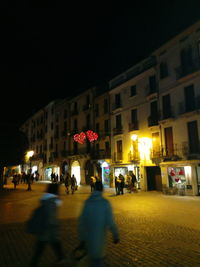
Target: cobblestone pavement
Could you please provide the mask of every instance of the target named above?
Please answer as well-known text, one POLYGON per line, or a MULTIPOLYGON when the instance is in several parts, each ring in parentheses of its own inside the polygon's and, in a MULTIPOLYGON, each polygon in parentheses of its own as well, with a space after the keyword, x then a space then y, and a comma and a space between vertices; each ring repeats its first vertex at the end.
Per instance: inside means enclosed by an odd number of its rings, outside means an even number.
MULTIPOLYGON (((121 242, 116 245, 112 243, 112 238, 110 233, 108 234, 106 266, 194 266, 200 266, 200 197, 172 196, 167 196, 157 192, 140 192, 132 194, 127 193, 119 196, 114 196, 114 189, 105 189, 104 196, 111 202, 115 217, 120 233, 121 242)), ((0 193, 0 267, 28 267, 31 256, 33 252, 34 242, 34 237, 28 234, 24 230, 24 223, 30 215, 32 211, 38 204, 38 200, 47 186, 43 184, 34 184, 31 191, 26 191, 26 185, 19 185, 17 190, 10 190, 0 193)), ((59 217, 61 221, 61 233, 63 243, 67 256, 78 243, 77 231, 76 230, 78 217, 85 199, 87 199, 90 193, 89 187, 85 186, 80 188, 74 195, 65 195, 64 186, 61 186, 61 196, 63 203, 59 211, 59 217)), ((55 255, 48 246, 43 256, 39 265, 40 267, 55 266, 55 255)), ((62 266, 88 266, 87 257, 77 264, 73 263, 68 263, 62 266)), ((13 187, 13 185, 8 185, 7 188, 13 187)))

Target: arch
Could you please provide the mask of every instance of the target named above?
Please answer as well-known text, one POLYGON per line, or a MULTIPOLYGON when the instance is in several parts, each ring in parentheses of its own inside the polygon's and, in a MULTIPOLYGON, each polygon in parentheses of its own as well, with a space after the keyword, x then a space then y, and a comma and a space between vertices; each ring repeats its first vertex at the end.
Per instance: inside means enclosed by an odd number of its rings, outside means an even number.
POLYGON ((78 186, 79 185, 81 180, 80 169, 80 165, 79 161, 74 161, 71 165, 71 175, 75 174, 74 175, 76 178, 78 186))

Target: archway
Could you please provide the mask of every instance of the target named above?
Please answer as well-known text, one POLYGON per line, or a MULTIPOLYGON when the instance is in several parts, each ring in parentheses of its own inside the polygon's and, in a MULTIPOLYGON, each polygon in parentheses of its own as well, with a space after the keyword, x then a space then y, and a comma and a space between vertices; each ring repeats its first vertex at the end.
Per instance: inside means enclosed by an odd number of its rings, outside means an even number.
POLYGON ((71 175, 75 174, 74 175, 76 178, 78 186, 79 185, 81 180, 80 171, 80 165, 78 161, 74 161, 71 166, 71 175))

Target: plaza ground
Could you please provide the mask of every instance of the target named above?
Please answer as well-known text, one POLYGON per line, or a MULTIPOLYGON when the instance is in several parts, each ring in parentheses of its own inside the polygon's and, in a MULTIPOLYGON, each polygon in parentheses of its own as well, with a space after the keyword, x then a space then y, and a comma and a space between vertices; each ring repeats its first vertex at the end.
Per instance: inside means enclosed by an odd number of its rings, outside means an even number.
MULTIPOLYGON (((163 195, 161 192, 140 192, 132 194, 127 193, 116 197, 114 189, 105 189, 104 195, 110 202, 113 208, 114 217, 119 228, 121 242, 116 245, 112 243, 112 236, 108 234, 106 266, 194 266, 200 266, 200 197, 176 196, 163 195)), ((27 185, 19 185, 15 191, 12 184, 7 185, 8 190, 4 192, 0 193, 0 267, 28 267, 33 251, 34 245, 34 237, 26 233, 24 229, 24 223, 38 204, 41 196, 45 190, 47 185, 42 183, 32 184, 32 191, 26 191, 27 185)), ((66 255, 70 255, 71 250, 76 247, 78 243, 77 228, 77 221, 81 211, 84 202, 88 197, 91 189, 87 186, 81 186, 78 191, 73 195, 66 195, 64 186, 61 186, 61 197, 63 204, 59 209, 59 216, 61 223, 61 235, 66 255)), ((56 259, 52 250, 48 247, 43 256, 39 265, 40 267, 53 266, 56 259)), ((87 258, 84 258, 77 266, 88 266, 87 258)), ((69 262, 68 264, 62 266, 70 266, 69 262)), ((76 266, 73 262, 72 266, 76 266)))

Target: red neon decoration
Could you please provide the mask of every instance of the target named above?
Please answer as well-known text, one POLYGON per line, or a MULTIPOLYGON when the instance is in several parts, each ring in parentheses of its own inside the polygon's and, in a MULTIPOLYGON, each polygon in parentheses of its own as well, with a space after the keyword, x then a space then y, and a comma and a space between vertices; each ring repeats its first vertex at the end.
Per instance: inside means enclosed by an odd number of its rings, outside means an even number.
POLYGON ((76 134, 72 137, 75 139, 73 140, 81 144, 83 144, 86 138, 86 134, 83 132, 79 133, 81 134, 76 134))
POLYGON ((86 133, 87 137, 90 142, 92 142, 98 139, 98 134, 92 131, 93 130, 88 130, 86 133))
POLYGON ((93 130, 88 130, 86 133, 82 132, 79 134, 75 134, 73 137, 74 141, 80 143, 80 144, 84 144, 84 142, 86 138, 87 137, 90 142, 92 142, 98 139, 98 134, 92 131, 93 130))

